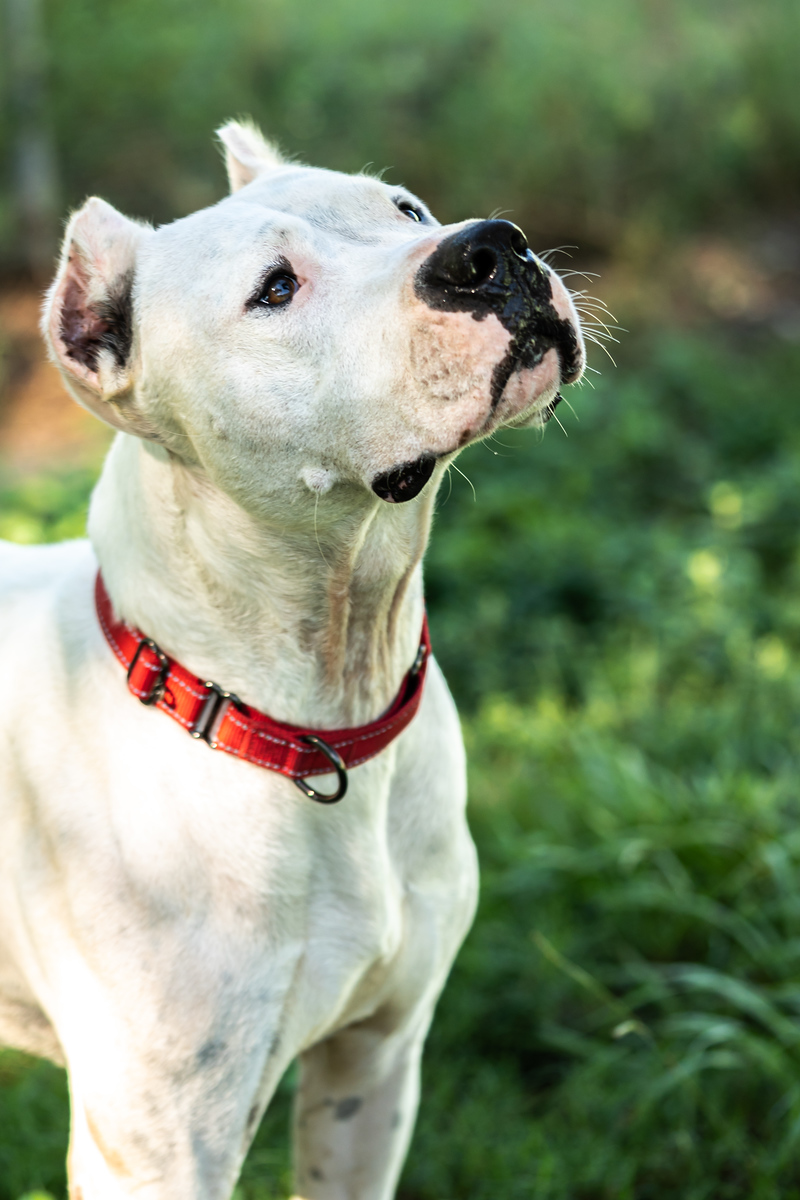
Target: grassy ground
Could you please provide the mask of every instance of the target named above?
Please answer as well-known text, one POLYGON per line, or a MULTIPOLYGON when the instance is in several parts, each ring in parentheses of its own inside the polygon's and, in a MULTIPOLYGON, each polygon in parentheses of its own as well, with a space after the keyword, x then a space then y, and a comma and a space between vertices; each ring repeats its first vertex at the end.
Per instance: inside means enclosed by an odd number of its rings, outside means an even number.
MULTIPOLYGON (((624 369, 604 375, 595 389, 569 395, 577 415, 558 409, 569 438, 552 424, 545 437, 507 434, 459 460, 476 492, 457 474, 445 486, 427 568, 434 642, 464 713, 471 765, 471 820, 483 863, 481 911, 440 1005, 425 1061, 421 1116, 400 1192, 404 1200, 512 1200, 641 1200, 800 1197, 800 646, 800 496, 799 347, 744 334, 715 339, 662 334, 627 342, 624 369)), ((62 1197, 66 1112, 63 1076, 53 1068, 7 1054, 0 1058, 0 1200, 14 1200, 38 1187, 62 1197)), ((80 526, 88 479, 78 475, 0 494, 0 534, 30 540, 70 534, 80 526)), ((291 1075, 262 1126, 240 1183, 239 1200, 270 1200, 288 1195, 287 1117, 291 1075)))

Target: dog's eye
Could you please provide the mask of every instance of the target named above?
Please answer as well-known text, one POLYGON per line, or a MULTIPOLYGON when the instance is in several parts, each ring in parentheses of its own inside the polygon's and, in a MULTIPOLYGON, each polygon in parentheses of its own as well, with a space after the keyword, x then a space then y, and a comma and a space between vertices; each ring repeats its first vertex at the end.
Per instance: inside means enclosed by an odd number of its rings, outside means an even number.
POLYGON ((291 301, 299 286, 296 278, 285 272, 280 272, 269 277, 265 283, 258 298, 259 302, 265 306, 274 307, 285 305, 291 301))
POLYGON ((405 200, 399 200, 395 202, 398 210, 416 222, 422 222, 424 218, 422 211, 410 202, 405 200))

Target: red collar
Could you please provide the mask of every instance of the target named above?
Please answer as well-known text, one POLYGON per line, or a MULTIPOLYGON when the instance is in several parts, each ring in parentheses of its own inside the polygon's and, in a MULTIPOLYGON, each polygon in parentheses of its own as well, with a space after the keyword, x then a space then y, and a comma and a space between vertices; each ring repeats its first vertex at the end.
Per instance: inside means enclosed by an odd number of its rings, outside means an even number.
POLYGON ((212 681, 204 681, 162 652, 155 642, 127 623, 116 618, 99 571, 94 591, 99 622, 114 653, 126 669, 129 690, 145 705, 155 705, 181 724, 193 737, 205 740, 212 749, 225 751, 255 764, 288 775, 308 797, 328 804, 341 799, 347 788, 347 770, 377 755, 408 726, 416 713, 421 699, 430 649, 427 619, 423 620, 421 643, 414 663, 403 680, 397 697, 382 718, 356 728, 321 731, 281 723, 244 703, 212 681), (336 771, 339 787, 334 794, 321 794, 305 782, 305 777, 336 771))

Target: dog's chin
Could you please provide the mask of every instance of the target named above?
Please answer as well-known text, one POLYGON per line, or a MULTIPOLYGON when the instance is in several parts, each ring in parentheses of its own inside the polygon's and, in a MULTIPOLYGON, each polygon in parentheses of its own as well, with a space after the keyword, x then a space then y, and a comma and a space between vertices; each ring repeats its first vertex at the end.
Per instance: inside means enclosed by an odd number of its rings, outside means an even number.
POLYGON ((535 367, 517 369, 509 377, 498 399, 494 401, 484 423, 471 432, 468 428, 462 435, 457 445, 443 449, 431 449, 413 460, 399 464, 373 478, 371 484, 373 493, 387 503, 399 504, 412 500, 421 492, 432 476, 437 460, 445 458, 472 443, 481 440, 500 427, 543 426, 549 421, 562 397, 559 393, 561 378, 559 360, 555 349, 550 349, 535 367))

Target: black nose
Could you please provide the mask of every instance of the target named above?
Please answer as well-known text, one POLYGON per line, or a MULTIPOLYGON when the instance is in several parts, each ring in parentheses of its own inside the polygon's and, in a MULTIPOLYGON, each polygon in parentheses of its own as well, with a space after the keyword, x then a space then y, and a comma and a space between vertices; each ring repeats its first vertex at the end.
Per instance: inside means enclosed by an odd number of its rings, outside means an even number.
POLYGON ((517 226, 507 220, 495 219, 472 223, 443 241, 426 263, 426 281, 429 287, 468 289, 473 292, 486 287, 501 273, 505 275, 512 265, 529 266, 537 262, 529 251, 525 235, 517 226))

